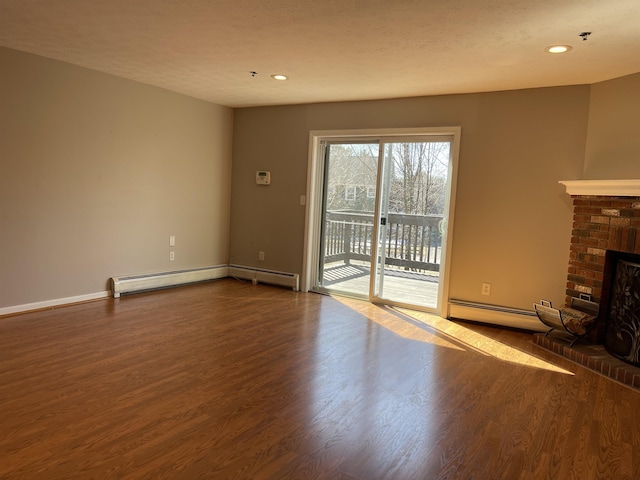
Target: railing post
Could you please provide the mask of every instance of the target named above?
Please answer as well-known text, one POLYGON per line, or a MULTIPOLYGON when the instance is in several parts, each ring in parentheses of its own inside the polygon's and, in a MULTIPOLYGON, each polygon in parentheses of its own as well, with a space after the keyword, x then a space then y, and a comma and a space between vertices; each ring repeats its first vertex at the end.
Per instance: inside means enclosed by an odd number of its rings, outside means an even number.
POLYGON ((350 222, 344 222, 344 244, 345 264, 349 265, 350 263, 351 244, 353 232, 353 224, 350 222))

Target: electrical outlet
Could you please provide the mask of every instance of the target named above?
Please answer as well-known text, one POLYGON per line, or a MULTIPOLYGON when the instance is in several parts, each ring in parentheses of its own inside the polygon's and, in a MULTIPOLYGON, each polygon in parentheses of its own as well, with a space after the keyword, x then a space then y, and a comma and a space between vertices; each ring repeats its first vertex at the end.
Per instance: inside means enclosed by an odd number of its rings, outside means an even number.
POLYGON ((170 261, 174 261, 175 259, 175 253, 174 251, 170 251, 169 259, 170 261))
POLYGON ((482 295, 489 296, 491 293, 491 284, 489 283, 482 283, 482 287, 481 292, 482 295))
POLYGON ((259 251, 259 261, 264 261, 265 257, 265 252, 263 251, 259 251))

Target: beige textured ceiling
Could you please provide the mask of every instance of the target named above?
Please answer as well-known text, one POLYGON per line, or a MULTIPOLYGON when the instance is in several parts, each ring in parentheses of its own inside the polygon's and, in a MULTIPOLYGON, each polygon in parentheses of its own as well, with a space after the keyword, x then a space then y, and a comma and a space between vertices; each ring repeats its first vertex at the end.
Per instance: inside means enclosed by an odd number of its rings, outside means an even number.
POLYGON ((94 69, 224 105, 236 107, 247 106, 390 98, 592 83, 640 71, 640 0, 170 0, 0 0, 0 45, 94 69), (566 55, 545 54, 545 47, 559 42, 575 47, 566 55), (281 83, 269 77, 275 73, 286 73, 291 79, 281 83), (578 34, 584 31, 593 32, 588 41, 582 41, 578 34), (254 78, 248 72, 258 71, 254 78))

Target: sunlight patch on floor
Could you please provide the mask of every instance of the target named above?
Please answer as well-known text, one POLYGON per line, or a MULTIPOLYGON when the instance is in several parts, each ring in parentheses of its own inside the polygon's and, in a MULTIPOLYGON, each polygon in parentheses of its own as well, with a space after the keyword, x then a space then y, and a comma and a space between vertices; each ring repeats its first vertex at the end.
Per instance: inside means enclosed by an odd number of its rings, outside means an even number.
POLYGON ((574 373, 527 353, 500 342, 453 322, 431 314, 405 309, 395 308, 395 310, 411 318, 419 321, 434 329, 441 334, 462 343, 470 349, 482 354, 491 356, 503 361, 531 367, 543 369, 569 375, 574 375, 574 373))
POLYGON ((412 340, 419 341, 442 347, 463 351, 473 351, 480 354, 491 356, 502 361, 516 364, 570 375, 574 373, 527 353, 492 339, 463 326, 429 313, 394 307, 383 307, 361 300, 335 296, 335 300, 365 316, 370 320, 399 336, 412 340))
POLYGON ((366 301, 337 296, 333 298, 353 310, 365 316, 370 320, 376 323, 397 335, 408 339, 420 341, 443 347, 455 349, 461 351, 466 350, 461 346, 457 345, 448 340, 441 335, 436 334, 420 326, 411 323, 404 319, 392 314, 388 308, 375 305, 366 301))

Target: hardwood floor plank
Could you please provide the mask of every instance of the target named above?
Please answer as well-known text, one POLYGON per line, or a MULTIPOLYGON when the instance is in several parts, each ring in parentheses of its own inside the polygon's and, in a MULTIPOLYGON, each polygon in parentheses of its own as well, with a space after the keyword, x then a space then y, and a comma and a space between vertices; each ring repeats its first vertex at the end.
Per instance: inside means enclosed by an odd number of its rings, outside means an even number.
POLYGON ((532 346, 530 334, 478 325, 458 324, 421 313, 226 279, 203 284, 0 318, 0 479, 144 478, 357 479, 640 478, 640 393, 532 346))

